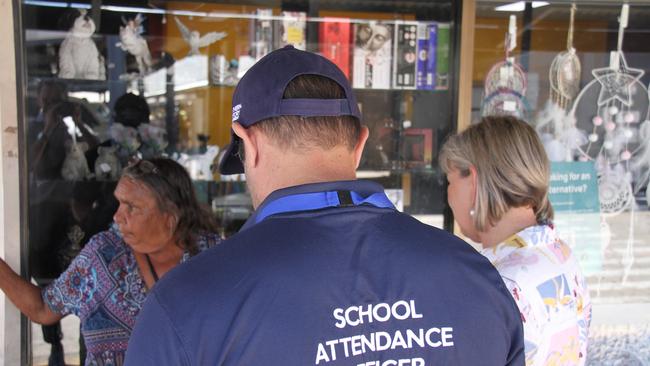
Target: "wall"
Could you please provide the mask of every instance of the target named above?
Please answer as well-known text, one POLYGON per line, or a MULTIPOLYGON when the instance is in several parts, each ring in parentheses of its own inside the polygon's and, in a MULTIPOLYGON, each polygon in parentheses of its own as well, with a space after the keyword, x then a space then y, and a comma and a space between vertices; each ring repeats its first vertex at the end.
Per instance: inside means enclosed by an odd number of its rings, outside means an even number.
MULTIPOLYGON (((20 223, 18 149, 17 107, 15 54, 14 37, 14 18, 12 2, 7 0, 0 0, 0 26, 0 44, 4 45, 3 55, 0 59, 0 90, 0 130, 2 134, 0 141, 0 207, 0 256, 5 259, 10 266, 16 270, 20 269, 20 223)), ((0 294, 0 356, 0 365, 21 365, 21 317, 17 309, 0 294)))

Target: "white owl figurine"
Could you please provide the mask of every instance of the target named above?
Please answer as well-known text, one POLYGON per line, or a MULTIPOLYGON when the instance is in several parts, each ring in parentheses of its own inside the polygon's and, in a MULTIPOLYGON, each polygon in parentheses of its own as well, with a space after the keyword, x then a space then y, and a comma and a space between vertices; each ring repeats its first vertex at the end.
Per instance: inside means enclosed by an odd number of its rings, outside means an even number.
POLYGON ((150 51, 146 40, 142 36, 142 23, 144 19, 140 13, 135 18, 127 21, 123 18, 124 26, 120 26, 119 37, 120 35, 120 41, 117 45, 122 49, 132 54, 135 58, 141 75, 146 73, 151 69, 152 61, 150 51))
POLYGON ((59 78, 76 79, 101 80, 106 80, 106 73, 104 63, 104 59, 99 52, 96 45, 91 37, 95 31, 95 25, 92 19, 87 15, 86 10, 74 10, 67 16, 75 17, 73 23, 59 49, 59 78))
POLYGON ((174 17, 182 36, 185 41, 189 45, 190 49, 188 56, 197 55, 199 54, 199 48, 205 47, 217 41, 222 39, 228 35, 224 32, 210 32, 202 36, 200 34, 198 31, 193 31, 189 29, 176 17, 174 17))

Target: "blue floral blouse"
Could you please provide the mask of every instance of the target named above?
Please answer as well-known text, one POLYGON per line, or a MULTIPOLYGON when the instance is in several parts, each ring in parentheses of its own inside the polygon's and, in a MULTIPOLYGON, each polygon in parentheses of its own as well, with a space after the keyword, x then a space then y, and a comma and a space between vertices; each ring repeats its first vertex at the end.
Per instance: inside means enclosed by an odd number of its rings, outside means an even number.
MULTIPOLYGON (((147 288, 138 268, 133 251, 123 240, 118 230, 110 229, 91 238, 87 244, 62 275, 43 290, 42 297, 53 312, 63 315, 74 314, 80 318, 83 337, 88 350, 85 365, 114 366, 123 364, 129 338, 137 316, 142 307, 147 294, 147 288)), ((201 235, 197 242, 200 252, 219 243, 220 239, 217 234, 201 235)), ((189 254, 185 253, 181 262, 189 260, 189 254)))

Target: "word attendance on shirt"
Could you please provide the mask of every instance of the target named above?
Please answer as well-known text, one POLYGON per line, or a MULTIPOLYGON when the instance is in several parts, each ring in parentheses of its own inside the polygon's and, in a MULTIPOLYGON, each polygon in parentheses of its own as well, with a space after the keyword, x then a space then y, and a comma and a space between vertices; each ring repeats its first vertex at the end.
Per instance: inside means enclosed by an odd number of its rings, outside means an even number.
MULTIPOLYGON (((426 323, 425 317, 416 310, 415 300, 400 300, 393 303, 383 303, 359 305, 333 309, 334 327, 341 329, 358 326, 362 324, 390 322, 383 329, 365 334, 361 334, 323 341, 317 345, 315 361, 315 365, 377 352, 389 352, 393 350, 414 350, 428 348, 453 347, 453 328, 449 326, 432 326, 426 323), (421 327, 416 326, 406 329, 397 326, 395 322, 418 319, 417 323, 422 323, 421 327)), ((358 366, 425 366, 424 360, 420 358, 403 359, 365 362, 358 366)))

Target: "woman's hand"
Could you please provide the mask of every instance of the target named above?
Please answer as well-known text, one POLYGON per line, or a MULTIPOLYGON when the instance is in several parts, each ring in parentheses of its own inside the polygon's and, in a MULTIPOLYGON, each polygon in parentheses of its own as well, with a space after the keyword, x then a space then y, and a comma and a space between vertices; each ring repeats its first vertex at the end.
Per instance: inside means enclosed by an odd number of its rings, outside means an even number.
POLYGON ((41 289, 21 277, 10 268, 4 260, 0 259, 0 288, 15 306, 21 310, 25 315, 33 321, 40 324, 53 324, 62 318, 62 315, 53 312, 45 303, 41 295, 41 289))

